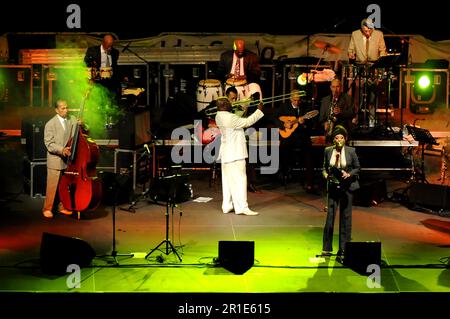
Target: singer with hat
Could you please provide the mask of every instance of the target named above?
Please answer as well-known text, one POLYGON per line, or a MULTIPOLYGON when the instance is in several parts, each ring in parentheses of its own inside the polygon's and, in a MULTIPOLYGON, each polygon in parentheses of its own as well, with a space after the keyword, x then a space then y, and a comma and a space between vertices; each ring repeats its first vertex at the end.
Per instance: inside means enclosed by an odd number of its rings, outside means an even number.
POLYGON ((339 249, 337 254, 338 260, 342 262, 344 254, 345 244, 351 240, 352 220, 352 204, 354 191, 360 188, 358 180, 358 175, 360 171, 360 164, 355 148, 345 145, 348 135, 347 130, 342 126, 339 125, 335 127, 332 135, 333 139, 333 145, 326 148, 324 154, 323 175, 327 182, 327 215, 323 235, 323 245, 322 256, 331 256, 333 251, 332 244, 333 240, 334 222, 338 206, 340 214, 339 235, 339 249))

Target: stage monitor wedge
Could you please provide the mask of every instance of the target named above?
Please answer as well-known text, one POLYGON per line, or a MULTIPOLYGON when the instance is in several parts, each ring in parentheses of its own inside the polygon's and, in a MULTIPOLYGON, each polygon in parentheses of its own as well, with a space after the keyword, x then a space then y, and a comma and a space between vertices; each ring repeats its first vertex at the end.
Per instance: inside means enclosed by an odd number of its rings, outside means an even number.
POLYGON ((44 274, 51 275, 57 275, 61 276, 67 274, 67 266, 73 264, 77 264, 80 268, 89 266, 92 260, 96 255, 94 249, 86 242, 78 238, 65 236, 43 232, 40 250, 40 259, 41 269, 44 274))
POLYGON ((254 249, 255 245, 254 241, 219 241, 219 248, 218 259, 220 266, 226 269, 235 274, 243 274, 247 271, 253 266, 254 262, 254 249))

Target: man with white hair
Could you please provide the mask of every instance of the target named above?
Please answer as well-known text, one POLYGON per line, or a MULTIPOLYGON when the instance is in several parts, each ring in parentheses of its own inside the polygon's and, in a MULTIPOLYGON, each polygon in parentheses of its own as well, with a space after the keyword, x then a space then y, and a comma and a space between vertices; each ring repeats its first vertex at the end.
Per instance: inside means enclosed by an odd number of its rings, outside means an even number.
MULTIPOLYGON (((386 47, 383 32, 375 29, 374 23, 370 18, 362 19, 360 29, 353 31, 348 49, 348 56, 351 64, 358 63, 358 69, 357 76, 361 79, 367 80, 364 86, 360 85, 362 81, 356 81, 358 88, 357 99, 354 100, 358 104, 357 107, 360 111, 367 112, 368 116, 363 117, 366 122, 367 118, 370 126, 374 126, 375 122, 375 110, 377 82, 370 78, 369 70, 373 63, 381 57, 386 55, 386 47), (363 101, 362 99, 364 95, 368 98, 363 101), (365 92, 361 92, 362 88, 365 92)), ((351 94, 355 95, 356 92, 351 94)))
POLYGON ((361 28, 352 32, 350 43, 348 49, 348 56, 350 60, 356 60, 357 63, 374 62, 381 56, 386 55, 386 47, 383 32, 375 29, 374 24, 371 19, 368 18, 361 21, 361 28))

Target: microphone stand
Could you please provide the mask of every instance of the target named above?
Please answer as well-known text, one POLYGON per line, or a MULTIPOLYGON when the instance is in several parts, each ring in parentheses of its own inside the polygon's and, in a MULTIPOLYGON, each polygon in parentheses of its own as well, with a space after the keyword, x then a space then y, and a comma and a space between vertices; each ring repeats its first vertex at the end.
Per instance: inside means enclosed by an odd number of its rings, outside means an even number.
MULTIPOLYGON (((149 187, 148 189, 143 192, 133 201, 131 203, 128 208, 120 207, 119 209, 123 211, 126 211, 134 213, 136 212, 136 209, 134 208, 138 203, 141 199, 148 195, 149 191, 150 193, 151 188, 149 187)), ((152 156, 150 152, 147 144, 145 144, 144 148, 147 150, 142 153, 142 154, 139 159, 138 158, 134 164, 135 165, 137 165, 143 158, 144 160, 146 153, 149 158, 152 156)))

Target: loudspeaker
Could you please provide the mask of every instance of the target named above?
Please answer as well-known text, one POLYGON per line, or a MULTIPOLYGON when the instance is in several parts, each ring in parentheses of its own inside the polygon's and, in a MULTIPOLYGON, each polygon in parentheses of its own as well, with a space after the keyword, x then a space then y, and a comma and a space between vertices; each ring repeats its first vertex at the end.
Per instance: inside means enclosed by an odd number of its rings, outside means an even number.
POLYGON ((44 143, 44 133, 45 125, 49 118, 47 117, 38 117, 25 119, 22 122, 21 132, 22 138, 24 138, 26 142, 26 151, 29 161, 39 161, 46 160, 46 156, 47 150, 44 143))
POLYGON ((67 266, 71 264, 75 264, 81 267, 88 266, 96 255, 96 254, 92 247, 86 242, 78 238, 61 236, 61 235, 54 234, 43 232, 40 250, 40 263, 42 272, 49 275, 63 275, 67 273, 67 266))
POLYGON ((226 269, 235 274, 243 274, 253 266, 254 262, 254 241, 219 241, 218 259, 220 266, 226 269))
POLYGON ((356 206, 361 206, 368 207, 377 205, 381 202, 385 200, 387 196, 387 188, 385 180, 381 179, 380 180, 364 183, 360 183, 361 186, 354 194, 353 204, 356 206))
POLYGON ((152 140, 151 139, 150 111, 148 110, 137 112, 128 112, 120 119, 119 124, 119 148, 124 149, 135 149, 152 140))
POLYGON ((112 172, 100 172, 100 177, 102 181, 102 194, 103 204, 110 206, 114 205, 114 201, 116 205, 121 205, 126 203, 130 203, 133 193, 133 183, 132 178, 128 175, 121 174, 117 174, 112 172))
POLYGON ((409 201, 412 206, 420 206, 433 209, 441 209, 446 210, 450 209, 450 193, 448 190, 448 186, 444 185, 432 184, 421 183, 413 182, 409 190, 409 201))
POLYGON ((375 242, 371 241, 369 242, 347 242, 345 247, 344 256, 344 265, 350 268, 360 274, 367 274, 367 267, 372 264, 381 265, 381 242, 375 242))

